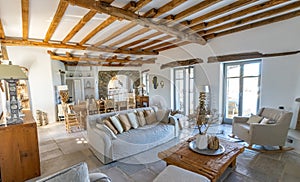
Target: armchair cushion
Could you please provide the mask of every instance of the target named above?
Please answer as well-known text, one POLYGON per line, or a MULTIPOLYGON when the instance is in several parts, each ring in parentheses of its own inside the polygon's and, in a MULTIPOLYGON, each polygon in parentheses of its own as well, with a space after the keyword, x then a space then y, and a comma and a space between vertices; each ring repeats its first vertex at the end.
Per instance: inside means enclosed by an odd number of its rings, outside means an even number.
POLYGON ((252 116, 248 119, 247 123, 249 124, 254 123, 259 123, 263 118, 263 117, 255 115, 251 115, 252 116))

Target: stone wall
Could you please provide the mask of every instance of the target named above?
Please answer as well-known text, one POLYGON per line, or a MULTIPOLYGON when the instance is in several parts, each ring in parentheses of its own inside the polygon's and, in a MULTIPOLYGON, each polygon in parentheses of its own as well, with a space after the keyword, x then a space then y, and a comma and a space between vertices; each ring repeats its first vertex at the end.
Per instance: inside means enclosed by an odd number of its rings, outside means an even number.
POLYGON ((117 75, 125 75, 127 76, 134 82, 133 87, 136 95, 138 95, 138 90, 137 88, 140 84, 140 75, 139 71, 124 70, 120 70, 118 71, 99 71, 98 76, 98 84, 99 98, 106 98, 108 95, 108 84, 112 77, 116 76, 117 75))

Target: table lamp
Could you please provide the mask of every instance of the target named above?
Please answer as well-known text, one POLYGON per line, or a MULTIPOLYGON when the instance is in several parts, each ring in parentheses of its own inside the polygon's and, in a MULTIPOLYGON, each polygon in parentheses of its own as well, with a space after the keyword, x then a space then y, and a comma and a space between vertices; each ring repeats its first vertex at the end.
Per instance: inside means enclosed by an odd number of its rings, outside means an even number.
POLYGON ((2 64, 0 64, 0 80, 6 80, 4 81, 8 82, 9 94, 9 99, 10 97, 9 104, 10 114, 10 118, 7 118, 7 124, 16 124, 23 123, 23 121, 20 117, 19 105, 17 95, 17 81, 21 79, 23 80, 27 80, 27 76, 26 75, 19 66, 10 64, 12 63, 11 62, 10 60, 8 65, 2 64))
POLYGON ((144 95, 144 88, 147 86, 142 83, 138 86, 138 89, 141 89, 142 95, 143 97, 144 95))

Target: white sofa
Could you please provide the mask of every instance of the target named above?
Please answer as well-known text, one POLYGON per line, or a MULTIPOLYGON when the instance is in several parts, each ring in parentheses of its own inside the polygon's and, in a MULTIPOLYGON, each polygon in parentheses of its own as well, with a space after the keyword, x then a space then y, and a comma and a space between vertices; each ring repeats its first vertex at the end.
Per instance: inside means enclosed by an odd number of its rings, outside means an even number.
POLYGON ((87 129, 87 137, 90 147, 93 152, 102 163, 106 164, 110 162, 124 158, 147 150, 154 147, 169 141, 179 135, 179 127, 178 122, 176 118, 168 115, 168 123, 162 121, 162 116, 158 113, 163 113, 155 107, 144 107, 146 108, 141 108, 126 110, 115 112, 92 115, 88 116, 87 129), (124 114, 136 111, 149 110, 151 109, 154 110, 157 117, 158 121, 157 123, 150 124, 133 129, 116 135, 116 138, 107 133, 106 131, 99 128, 99 124, 104 124, 100 122, 104 119, 117 114, 124 114))

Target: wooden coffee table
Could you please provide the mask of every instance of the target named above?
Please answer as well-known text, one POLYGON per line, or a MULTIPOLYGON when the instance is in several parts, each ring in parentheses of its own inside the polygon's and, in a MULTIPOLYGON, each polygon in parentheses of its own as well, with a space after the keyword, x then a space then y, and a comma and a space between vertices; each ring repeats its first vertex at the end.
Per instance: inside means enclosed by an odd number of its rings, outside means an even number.
POLYGON ((163 160, 166 161, 167 165, 173 165, 198 173, 207 177, 213 182, 217 181, 223 173, 228 167, 234 167, 236 164, 236 157, 244 151, 244 146, 236 143, 229 142, 224 140, 220 140, 221 145, 223 145, 226 151, 222 154, 214 156, 203 155, 195 152, 189 149, 189 142, 194 140, 194 136, 186 141, 176 145, 164 151, 158 153, 158 157, 163 160))

